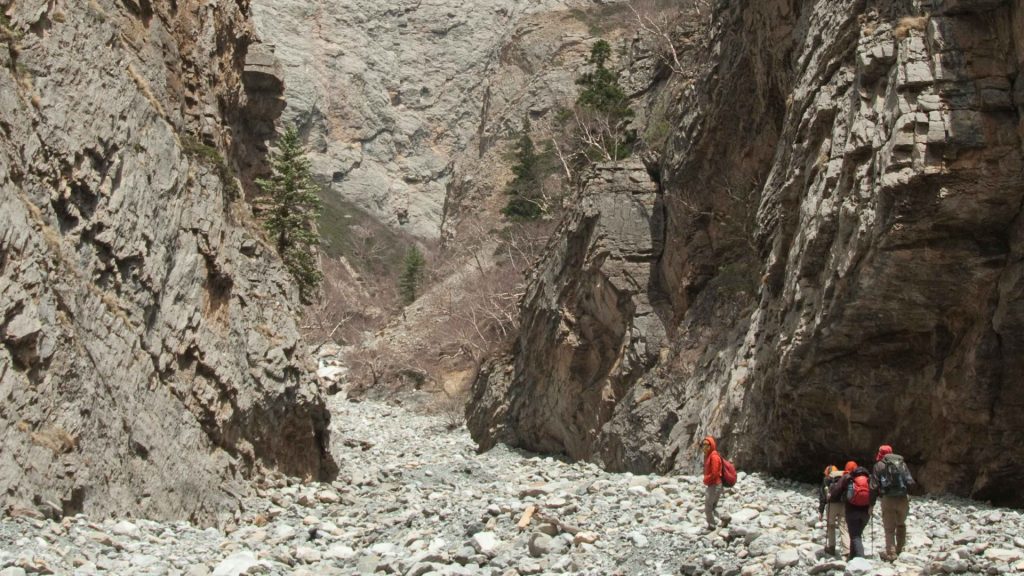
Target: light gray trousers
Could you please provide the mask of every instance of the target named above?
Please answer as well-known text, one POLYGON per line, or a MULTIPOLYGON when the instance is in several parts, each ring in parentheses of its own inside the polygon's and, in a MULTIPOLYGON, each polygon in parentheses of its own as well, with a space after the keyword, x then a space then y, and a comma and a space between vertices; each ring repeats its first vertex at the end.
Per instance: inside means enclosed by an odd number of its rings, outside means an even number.
POLYGON ((705 513, 708 526, 713 527, 717 525, 716 517, 721 518, 717 511, 717 506, 724 487, 720 484, 706 486, 705 505, 705 513))

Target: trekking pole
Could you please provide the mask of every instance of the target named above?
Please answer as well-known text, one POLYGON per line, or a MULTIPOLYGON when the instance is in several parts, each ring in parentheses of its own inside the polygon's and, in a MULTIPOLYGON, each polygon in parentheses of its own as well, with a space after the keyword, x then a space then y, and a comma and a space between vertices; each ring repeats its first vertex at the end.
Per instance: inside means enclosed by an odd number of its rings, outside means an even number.
POLYGON ((871 553, 874 554, 876 549, 875 542, 874 534, 875 534, 874 530, 873 511, 873 507, 871 513, 869 520, 871 527, 871 553))

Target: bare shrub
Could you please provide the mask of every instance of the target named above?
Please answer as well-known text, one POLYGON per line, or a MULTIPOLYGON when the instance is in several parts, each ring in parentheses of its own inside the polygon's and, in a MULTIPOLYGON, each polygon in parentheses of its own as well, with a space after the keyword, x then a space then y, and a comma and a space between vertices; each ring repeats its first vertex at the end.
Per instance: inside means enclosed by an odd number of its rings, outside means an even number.
POLYGON ((73 437, 65 430, 58 426, 44 426, 35 432, 31 433, 30 438, 34 444, 50 449, 54 455, 63 454, 71 452, 77 448, 77 440, 73 437))
POLYGON ((465 422, 465 409, 469 396, 468 389, 462 389, 452 392, 443 390, 436 395, 430 407, 432 412, 439 415, 443 420, 448 430, 454 430, 462 427, 465 422))
POLYGON ((712 0, 691 0, 680 6, 679 2, 671 0, 630 0, 628 6, 641 33, 653 42, 659 60, 676 75, 687 76, 689 72, 684 53, 705 44, 712 28, 712 0), (682 25, 689 24, 689 28, 682 25))
POLYGON ((909 16, 901 18, 893 30, 893 35, 896 40, 901 40, 910 36, 911 31, 918 32, 923 32, 927 25, 929 16, 921 16, 913 17, 909 16))
POLYGON ((465 355, 473 364, 506 343, 519 332, 518 304, 525 291, 528 271, 539 258, 553 227, 553 223, 541 221, 534 223, 514 224, 502 230, 496 243, 492 234, 485 234, 481 228, 471 241, 464 243, 452 257, 453 261, 473 262, 471 269, 461 271, 460 282, 446 285, 442 306, 445 313, 450 319, 442 341, 457 344, 456 355, 465 355))

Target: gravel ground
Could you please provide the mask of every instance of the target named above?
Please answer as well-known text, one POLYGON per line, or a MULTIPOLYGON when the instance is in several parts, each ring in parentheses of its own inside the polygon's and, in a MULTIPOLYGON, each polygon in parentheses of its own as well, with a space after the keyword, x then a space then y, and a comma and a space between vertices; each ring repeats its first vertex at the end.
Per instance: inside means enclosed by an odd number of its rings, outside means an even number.
POLYGON ((700 477, 611 474, 585 463, 570 463, 500 447, 479 456, 465 429, 448 430, 443 419, 376 402, 352 403, 340 395, 332 398, 334 451, 342 472, 333 484, 299 483, 283 478, 262 483, 233 522, 220 529, 134 519, 92 520, 81 515, 58 522, 27 518, 6 518, 0 522, 0 576, 40 573, 75 574, 205 575, 270 574, 346 575, 365 574, 515 576, 533 574, 623 575, 700 574, 745 575, 790 574, 995 574, 1024 572, 1024 520, 1019 512, 951 498, 915 498, 912 502, 908 547, 897 563, 882 563, 876 556, 882 538, 880 518, 875 513, 873 546, 870 527, 864 534, 870 558, 849 563, 824 553, 813 486, 747 474, 723 498, 721 508, 731 516, 729 527, 705 533, 700 477))

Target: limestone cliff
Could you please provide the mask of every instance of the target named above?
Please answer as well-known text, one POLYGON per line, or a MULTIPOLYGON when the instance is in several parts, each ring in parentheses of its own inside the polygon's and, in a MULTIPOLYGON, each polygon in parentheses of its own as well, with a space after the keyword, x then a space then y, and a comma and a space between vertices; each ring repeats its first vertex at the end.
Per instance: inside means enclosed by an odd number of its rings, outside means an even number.
POLYGON ((282 107, 280 82, 272 61, 249 49, 254 40, 246 1, 3 1, 0 106, 0 436, 0 503, 10 512, 34 508, 50 515, 120 513, 211 522, 232 512, 245 489, 238 479, 263 468, 295 475, 321 477, 334 469, 326 448, 328 416, 294 324, 297 297, 280 262, 258 235, 233 174, 237 170, 244 187, 259 168, 264 140, 282 107))
POLYGON ((406 0, 387 2, 360 0, 340 5, 322 1, 254 0, 253 9, 259 34, 276 48, 289 89, 285 121, 296 123, 310 142, 315 171, 329 184, 330 192, 372 214, 379 221, 424 239, 438 239, 446 212, 447 192, 460 157, 481 149, 480 136, 494 138, 492 125, 506 113, 505 106, 553 113, 554 95, 573 96, 572 77, 546 75, 558 68, 563 45, 575 45, 585 38, 586 24, 570 17, 569 8, 578 9, 577 15, 606 3, 595 0, 490 0, 471 2, 406 0), (538 99, 532 102, 520 101, 530 90, 522 90, 526 81, 538 99), (535 31, 547 25, 543 38, 535 31), (565 22, 566 29, 551 25, 565 22))
POLYGON ((601 461, 610 468, 641 470, 693 469, 700 436, 714 433, 740 466, 810 477, 826 462, 870 457, 879 443, 891 443, 908 458, 925 488, 1020 504, 1024 430, 1021 345, 1024 328, 1022 278, 1021 63, 1024 59, 1024 5, 1018 1, 980 0, 901 2, 772 0, 718 3, 711 41, 686 64, 699 72, 696 82, 672 79, 649 102, 651 127, 664 121, 670 135, 644 157, 653 180, 603 189, 638 167, 603 167, 582 193, 583 200, 539 270, 522 308, 524 330, 509 360, 487 364, 475 386, 470 427, 483 446, 499 441, 601 461), (595 210, 606 194, 632 198, 629 218, 622 203, 595 210), (664 224, 651 206, 664 206, 664 224))

